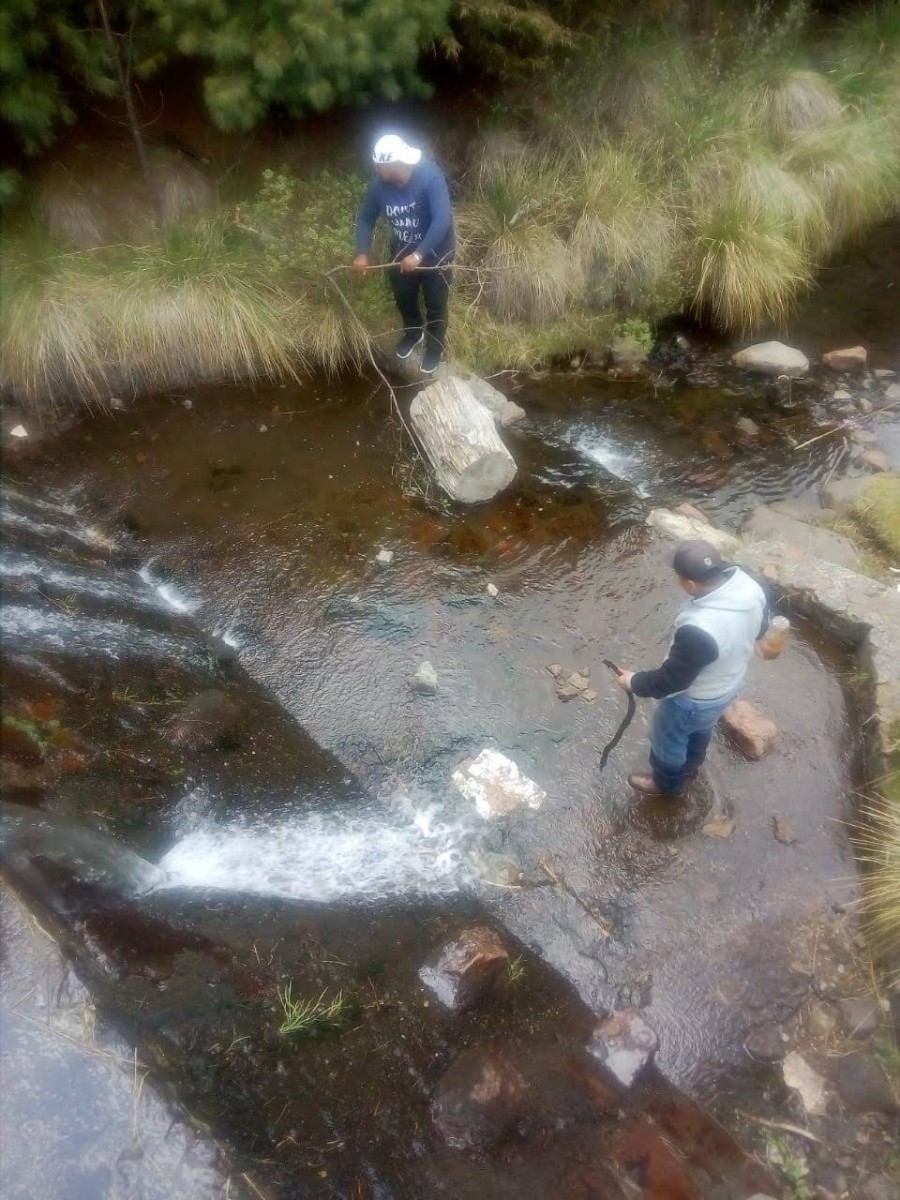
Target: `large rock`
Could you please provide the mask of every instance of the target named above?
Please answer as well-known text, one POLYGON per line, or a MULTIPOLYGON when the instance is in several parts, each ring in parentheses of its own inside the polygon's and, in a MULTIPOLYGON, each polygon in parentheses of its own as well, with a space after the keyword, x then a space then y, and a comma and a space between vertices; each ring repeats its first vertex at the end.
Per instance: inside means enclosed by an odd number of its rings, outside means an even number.
POLYGON ((867 351, 862 345, 849 348, 833 350, 824 354, 822 358, 823 364, 836 371, 848 371, 865 367, 867 362, 867 351))
POLYGON ((858 553, 850 539, 826 529, 808 524, 761 504, 753 509, 741 524, 741 536, 794 547, 803 552, 854 570, 858 563, 858 553))
POLYGON ((869 477, 863 475, 829 480, 820 487, 820 498, 823 505, 840 512, 852 509, 859 498, 870 482, 869 477))
POLYGON ((730 555, 736 552, 739 544, 737 537, 702 520, 666 509, 658 508, 650 510, 645 522, 673 541, 686 541, 698 539, 706 540, 724 555, 730 555))
POLYGON ((636 1010, 626 1009, 610 1014, 596 1029, 588 1049, 625 1087, 630 1087, 639 1074, 653 1059, 659 1047, 657 1035, 636 1010))
POLYGON ((749 701, 739 700, 729 706, 722 718, 723 726, 729 736, 744 756, 753 761, 759 761, 768 754, 777 740, 777 726, 749 701))
POLYGON ((734 355, 731 362, 740 369, 760 374, 775 376, 785 375, 791 378, 797 378, 807 375, 809 368, 809 361, 802 352, 777 341, 770 341, 745 348, 734 355))
POLYGON ((237 698, 223 689, 210 688, 201 692, 185 704, 168 725, 166 736, 171 743, 192 750, 202 750, 225 746, 234 739, 243 711, 243 706, 237 698))
POLYGON ((525 1080, 511 1063, 499 1053, 471 1047, 459 1054, 439 1082, 432 1101, 432 1115, 435 1126, 449 1145, 458 1149, 484 1151, 495 1145, 513 1128, 520 1116, 527 1092, 525 1080))
POLYGON ((887 456, 883 451, 876 449, 869 449, 864 451, 859 455, 858 462, 871 471, 878 473, 888 472, 890 468, 890 464, 887 456))
POLYGON ((460 1012, 475 1006, 498 982, 506 970, 508 962, 508 953, 496 933, 488 927, 481 926, 467 929, 445 947, 435 963, 423 966, 419 973, 420 979, 439 1001, 454 1012, 460 1012))

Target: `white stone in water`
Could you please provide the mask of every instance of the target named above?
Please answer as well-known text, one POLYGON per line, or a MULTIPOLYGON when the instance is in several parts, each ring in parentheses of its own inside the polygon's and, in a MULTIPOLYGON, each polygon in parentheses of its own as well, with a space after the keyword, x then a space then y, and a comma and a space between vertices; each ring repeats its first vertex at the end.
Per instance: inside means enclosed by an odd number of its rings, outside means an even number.
POLYGON ((677 541, 686 541, 700 539, 707 541, 723 554, 733 554, 739 546, 738 539, 728 532, 721 530, 702 520, 669 510, 658 508, 650 511, 646 519, 647 524, 657 529, 665 536, 677 541))
POLYGON ((491 582, 487 583, 486 592, 490 597, 495 598, 499 595, 499 590, 495 584, 491 582))
POLYGON ((760 374, 779 376, 784 375, 790 378, 804 377, 809 371, 809 361, 802 352, 777 341, 770 341, 749 346, 735 354, 731 362, 738 368, 760 374))
POLYGON ((436 670, 430 662, 424 661, 418 668, 410 680, 410 686, 417 692, 423 695, 433 695, 437 692, 438 682, 436 670))
POLYGON ((833 400, 842 402, 852 400, 852 396, 850 392, 845 389, 836 389, 832 396, 833 400))
POLYGON ((24 438, 28 436, 28 432, 22 424, 14 426, 10 431, 10 435, 17 438, 24 438))
POLYGON ((463 796, 473 802, 479 815, 486 819, 500 817, 523 807, 535 810, 540 808, 547 793, 521 772, 517 765, 496 750, 485 748, 475 759, 461 765, 453 774, 452 781, 463 796))
POLYGON ((375 557, 376 562, 381 565, 390 565, 393 561, 394 555, 392 551, 385 549, 381 549, 375 557))

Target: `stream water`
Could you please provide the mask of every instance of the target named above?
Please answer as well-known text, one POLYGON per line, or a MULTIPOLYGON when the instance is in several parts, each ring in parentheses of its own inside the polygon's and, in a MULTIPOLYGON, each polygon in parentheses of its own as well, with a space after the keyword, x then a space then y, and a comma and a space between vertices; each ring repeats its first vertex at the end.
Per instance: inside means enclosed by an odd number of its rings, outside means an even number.
MULTIPOLYGON (((509 491, 481 509, 457 512, 425 500, 380 396, 359 381, 330 379, 300 387, 210 388, 150 399, 106 417, 81 421, 12 470, 4 499, 2 640, 19 719, 38 735, 44 763, 17 788, 27 802, 52 806, 56 840, 92 885, 113 869, 95 845, 109 836, 145 861, 151 894, 138 906, 78 888, 42 842, 43 877, 22 883, 54 908, 47 887, 83 918, 73 949, 85 970, 104 962, 102 985, 149 1039, 169 1038, 187 1096, 282 1195, 361 1195, 434 1196, 446 1163, 430 1144, 426 1107, 436 1068, 460 1043, 449 1028, 425 1023, 415 971, 442 935, 468 921, 492 921, 521 946, 531 980, 511 1008, 484 1016, 479 1037, 553 1036, 613 1007, 639 1006, 660 1036, 664 1076, 721 1114, 771 1082, 743 1046, 797 1007, 804 972, 837 911, 856 896, 847 826, 858 755, 846 661, 802 624, 786 656, 751 672, 746 691, 780 726, 779 752, 751 766, 717 740, 702 784, 680 805, 634 799, 624 776, 645 760, 646 705, 601 777, 596 756, 622 716, 622 699, 601 668, 605 656, 635 668, 662 656, 678 599, 665 553, 642 523, 649 506, 688 498, 731 527, 757 502, 808 499, 825 476, 848 465, 846 440, 828 437, 796 451, 830 410, 821 385, 722 390, 709 363, 686 379, 639 387, 579 374, 514 385, 528 419, 508 436, 520 473, 509 491), (292 978, 311 991, 389 989, 419 1042, 399 1050, 409 1026, 382 1015, 341 1068, 324 1041, 288 1063, 271 1029, 274 994, 292 978), (448 782, 454 767, 488 745, 508 755, 549 794, 542 811, 484 824, 448 782), (240 729, 197 752, 171 734, 183 704, 209 687, 240 695, 240 729), (597 702, 559 703, 546 665, 554 662, 591 671, 597 702), (437 696, 416 695, 407 680, 425 658, 438 669, 437 696), (733 815, 736 832, 724 842, 700 833, 709 815, 733 815), (736 409, 760 425, 752 444, 734 437, 736 409), (320 1110, 291 1106, 328 1076, 320 1110), (789 847, 772 836, 776 816, 795 832, 789 847), (390 1043, 406 1073, 401 1081, 382 1057, 390 1043), (337 1140, 347 1153, 339 1170, 324 1147, 337 1140), (98 833, 81 846, 86 814, 98 833), (365 1174, 374 1190, 350 1191, 365 1174)), ((7 814, 7 862, 30 863, 38 836, 21 813, 7 814)), ((451 1194, 505 1196, 473 1173, 451 1194)), ((536 1175, 522 1195, 554 1195, 536 1175)), ((887 440, 895 433, 887 417, 874 420, 887 440)))

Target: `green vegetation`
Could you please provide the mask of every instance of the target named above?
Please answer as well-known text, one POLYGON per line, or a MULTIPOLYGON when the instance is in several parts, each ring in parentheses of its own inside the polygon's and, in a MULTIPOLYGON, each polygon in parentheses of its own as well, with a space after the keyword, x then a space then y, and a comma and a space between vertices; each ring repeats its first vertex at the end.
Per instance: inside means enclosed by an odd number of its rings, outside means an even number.
POLYGON ((790 1142, 784 1137, 772 1137, 767 1144, 768 1160, 779 1168, 786 1183, 788 1200, 812 1200, 812 1190, 808 1181, 809 1167, 804 1157, 793 1150, 790 1142))
POLYGON ((279 989, 278 995, 284 1017, 278 1031, 285 1036, 294 1034, 310 1036, 327 1031, 341 1028, 346 1022, 346 1005, 341 992, 329 999, 325 990, 315 999, 294 999, 290 982, 284 989, 279 989))
POLYGON ((872 477, 854 503, 853 515, 864 531, 889 558, 894 565, 900 564, 900 474, 886 473, 872 477))
MULTIPOLYGON (((481 50, 444 43, 443 53, 487 54, 486 41, 512 58, 538 38, 545 66, 523 86, 518 69, 507 71, 501 115, 474 145, 472 161, 455 188, 460 246, 452 308, 450 353, 477 370, 527 369, 605 346, 616 327, 647 332, 659 316, 686 309, 727 331, 786 323, 793 302, 837 248, 895 210, 900 189, 900 27, 896 2, 867 8, 814 37, 805 4, 721 5, 713 25, 692 35, 690 23, 615 18, 616 4, 576 39, 562 20, 563 4, 543 9, 486 1, 452 8, 455 31, 480 29, 481 50)), ((272 169, 234 213, 161 232, 146 245, 86 250, 52 244, 27 223, 5 222, 1 384, 26 403, 99 402, 123 388, 137 392, 202 379, 234 379, 365 362, 370 339, 393 338, 397 321, 382 271, 358 284, 345 270, 364 176, 325 170, 305 179, 272 169)), ((144 0, 141 7, 181 48, 212 62, 207 93, 220 121, 251 121, 274 99, 295 113, 346 95, 347 41, 337 34, 333 61, 319 63, 326 85, 284 66, 280 36, 289 6, 270 0, 250 11, 234 0, 216 6, 229 15, 220 40, 209 41, 212 6, 144 0), (249 67, 244 48, 252 42, 260 50, 249 67)), ((423 34, 426 9, 449 20, 447 3, 422 1, 396 54, 404 56, 423 34)), ((151 62, 154 40, 139 22, 133 32, 136 69, 151 62)), ((369 61, 380 36, 363 21, 357 33, 359 61, 369 61)), ((360 94, 389 85, 361 71, 360 94)), ((301 35, 316 40, 314 21, 301 35)))

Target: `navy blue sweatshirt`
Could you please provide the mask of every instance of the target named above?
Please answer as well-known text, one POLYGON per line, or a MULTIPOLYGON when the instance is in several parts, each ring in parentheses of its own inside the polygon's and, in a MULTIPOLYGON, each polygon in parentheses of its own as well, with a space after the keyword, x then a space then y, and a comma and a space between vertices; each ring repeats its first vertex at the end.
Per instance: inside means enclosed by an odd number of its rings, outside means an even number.
POLYGON ((391 258, 398 259, 415 250, 422 256, 423 265, 431 266, 452 260, 455 248, 455 239, 448 187, 443 174, 433 162, 423 161, 413 167, 409 182, 402 186, 385 182, 376 176, 370 184, 359 212, 356 231, 356 250, 358 254, 369 254, 374 226, 379 216, 385 216, 392 229, 391 258))

